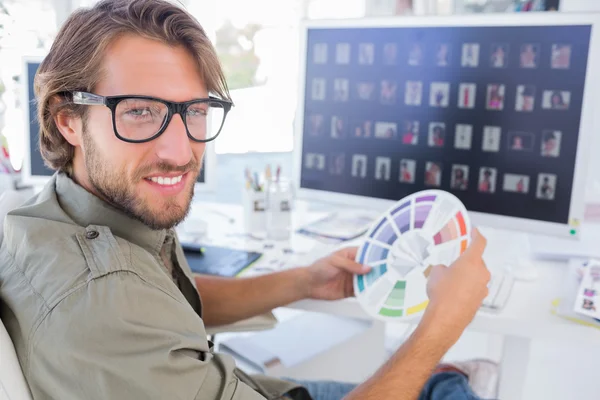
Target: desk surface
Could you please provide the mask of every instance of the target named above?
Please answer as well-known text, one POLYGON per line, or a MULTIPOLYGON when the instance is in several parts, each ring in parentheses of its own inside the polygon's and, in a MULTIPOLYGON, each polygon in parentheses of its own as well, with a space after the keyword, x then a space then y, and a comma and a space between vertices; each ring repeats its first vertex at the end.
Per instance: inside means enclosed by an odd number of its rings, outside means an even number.
MULTIPOLYGON (((532 282, 516 281, 509 299, 504 308, 497 314, 481 310, 468 329, 478 331, 531 338, 542 338, 592 343, 600 345, 600 333, 597 329, 577 324, 554 315, 550 311, 552 302, 561 292, 561 287, 566 269, 566 263, 558 262, 540 261, 536 263, 540 276, 532 282)), ((286 256, 285 265, 280 268, 288 268, 295 265, 303 265, 334 250, 333 246, 317 245, 317 242, 302 235, 293 234, 291 241, 283 243, 271 242, 272 248, 265 250, 265 240, 248 239, 243 230, 243 208, 237 205, 196 202, 193 206, 188 219, 178 230, 181 237, 187 240, 195 239, 211 243, 245 249, 263 251, 265 262, 269 262, 271 257, 282 258, 281 246, 292 247, 294 254, 286 256), (203 226, 207 230, 202 233, 203 226)), ((289 305, 290 308, 329 313, 357 318, 371 319, 362 309, 355 298, 333 302, 305 300, 289 305)), ((299 202, 293 214, 292 220, 295 228, 327 215, 326 211, 311 211, 311 204, 299 202)), ((258 263, 256 268, 260 270, 265 266, 258 263)), ((351 245, 345 242, 344 246, 351 245)))

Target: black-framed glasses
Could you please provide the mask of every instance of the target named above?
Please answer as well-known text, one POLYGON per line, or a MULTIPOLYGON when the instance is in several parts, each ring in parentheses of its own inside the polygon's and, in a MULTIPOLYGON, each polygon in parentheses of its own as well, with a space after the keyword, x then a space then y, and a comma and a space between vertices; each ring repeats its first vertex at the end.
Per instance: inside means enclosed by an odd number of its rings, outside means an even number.
POLYGON ((179 114, 183 121, 189 138, 196 142, 208 142, 214 140, 222 130, 226 117, 232 106, 232 102, 212 97, 192 100, 185 102, 173 102, 154 97, 137 95, 102 96, 82 91, 73 91, 73 103, 81 105, 105 105, 111 110, 114 133, 121 140, 132 143, 141 143, 150 141, 160 136, 166 129, 175 114, 179 114))

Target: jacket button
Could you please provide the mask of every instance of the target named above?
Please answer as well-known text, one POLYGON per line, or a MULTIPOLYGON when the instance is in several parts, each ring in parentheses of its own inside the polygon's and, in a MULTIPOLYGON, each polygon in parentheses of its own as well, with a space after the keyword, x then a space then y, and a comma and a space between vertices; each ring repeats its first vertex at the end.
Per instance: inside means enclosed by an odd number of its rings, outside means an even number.
POLYGON ((94 230, 89 230, 91 231, 86 232, 86 238, 91 240, 97 238, 99 235, 98 231, 94 230))

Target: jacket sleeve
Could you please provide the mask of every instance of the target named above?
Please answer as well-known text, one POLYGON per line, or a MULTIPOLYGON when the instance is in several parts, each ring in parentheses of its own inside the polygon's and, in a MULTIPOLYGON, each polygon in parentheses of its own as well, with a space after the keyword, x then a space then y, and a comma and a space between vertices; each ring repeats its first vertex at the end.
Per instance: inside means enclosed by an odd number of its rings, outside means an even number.
POLYGON ((148 399, 258 400, 264 398, 234 376, 235 364, 229 356, 211 353, 202 321, 190 306, 131 272, 119 271, 89 281, 66 296, 45 316, 32 338, 29 367, 26 373, 34 398, 71 399, 148 399))

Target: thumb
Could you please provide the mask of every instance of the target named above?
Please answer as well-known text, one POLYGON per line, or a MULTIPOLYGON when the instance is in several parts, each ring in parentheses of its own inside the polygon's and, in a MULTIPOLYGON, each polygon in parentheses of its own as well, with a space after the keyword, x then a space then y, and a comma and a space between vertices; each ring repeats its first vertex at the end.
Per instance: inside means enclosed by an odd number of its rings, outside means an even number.
POLYGON ((471 243, 469 247, 465 253, 469 254, 469 256, 474 257, 482 257, 485 249, 487 245, 487 239, 481 234, 477 228, 474 228, 472 232, 472 239, 471 243))

